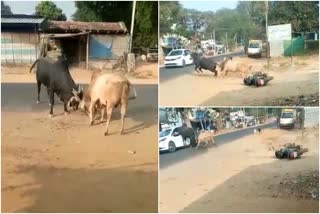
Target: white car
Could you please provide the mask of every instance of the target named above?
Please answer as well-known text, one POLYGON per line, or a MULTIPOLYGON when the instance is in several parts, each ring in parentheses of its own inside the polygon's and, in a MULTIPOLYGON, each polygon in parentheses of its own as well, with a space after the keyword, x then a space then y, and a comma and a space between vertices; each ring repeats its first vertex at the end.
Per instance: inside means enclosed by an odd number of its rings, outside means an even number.
POLYGON ((293 112, 282 112, 279 123, 280 128, 284 128, 286 127, 290 128, 294 128, 295 124, 295 117, 293 112))
POLYGON ((168 55, 165 58, 165 59, 164 63, 166 67, 175 66, 181 66, 183 67, 187 65, 193 64, 193 60, 191 56, 191 51, 187 49, 177 49, 170 51, 168 55))
POLYGON ((184 143, 182 137, 178 132, 179 127, 175 127, 177 128, 170 128, 163 131, 159 133, 159 150, 160 152, 163 151, 175 152, 177 148, 185 147, 190 145, 190 141, 188 140, 184 143))
POLYGON ((248 54, 249 58, 251 56, 256 56, 261 57, 262 55, 262 41, 260 40, 253 40, 251 41, 250 42, 248 48, 248 54))

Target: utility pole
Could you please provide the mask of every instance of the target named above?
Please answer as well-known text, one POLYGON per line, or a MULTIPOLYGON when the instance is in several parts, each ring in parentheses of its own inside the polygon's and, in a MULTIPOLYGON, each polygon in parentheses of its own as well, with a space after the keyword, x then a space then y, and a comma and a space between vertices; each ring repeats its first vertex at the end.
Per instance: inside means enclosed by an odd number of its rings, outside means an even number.
POLYGON ((132 16, 131 23, 130 38, 129 49, 129 53, 131 53, 132 46, 133 34, 134 27, 135 13, 136 4, 136 0, 134 0, 133 3, 132 16))
POLYGON ((265 14, 266 30, 267 46, 267 56, 268 70, 270 66, 270 47, 268 35, 268 0, 265 3, 265 14))
POLYGON ((227 48, 226 53, 228 49, 228 33, 226 31, 226 50, 227 48))

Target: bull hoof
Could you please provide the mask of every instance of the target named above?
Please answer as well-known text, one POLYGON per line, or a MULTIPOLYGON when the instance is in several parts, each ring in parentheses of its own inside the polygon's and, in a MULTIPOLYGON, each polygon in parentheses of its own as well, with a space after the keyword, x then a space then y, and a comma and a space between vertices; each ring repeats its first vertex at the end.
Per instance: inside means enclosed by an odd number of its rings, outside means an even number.
POLYGON ((39 102, 41 101, 36 101, 37 104, 41 103, 39 102))
POLYGON ((106 132, 105 131, 104 136, 107 136, 108 134, 108 132, 106 132))
POLYGON ((49 118, 53 118, 53 114, 49 114, 49 118))
POLYGON ((68 115, 70 113, 68 112, 64 112, 64 115, 68 115))
POLYGON ((91 121, 90 124, 91 127, 94 123, 94 121, 91 121))
POLYGON ((122 131, 121 130, 120 135, 125 135, 124 131, 122 131))

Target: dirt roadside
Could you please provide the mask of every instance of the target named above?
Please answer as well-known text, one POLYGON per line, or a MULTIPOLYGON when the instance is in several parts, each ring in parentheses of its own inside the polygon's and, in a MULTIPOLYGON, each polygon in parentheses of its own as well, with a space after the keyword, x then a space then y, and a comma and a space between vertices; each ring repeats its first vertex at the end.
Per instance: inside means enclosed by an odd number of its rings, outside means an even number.
POLYGON ((2 212, 157 212, 157 176, 158 164, 157 131, 156 110, 146 109, 143 113, 133 112, 139 120, 128 118, 125 125, 127 134, 119 136, 120 118, 119 112, 114 114, 113 119, 110 124, 110 136, 103 136, 104 124, 97 125, 90 127, 87 122, 87 116, 73 113, 52 118, 43 117, 47 113, 2 112, 2 212))
MULTIPOLYGON (((222 77, 214 78, 210 72, 206 71, 202 74, 186 74, 164 82, 160 83, 160 104, 163 106, 175 106, 212 105, 226 106, 247 105, 263 106, 267 104, 273 103, 273 100, 279 99, 283 100, 287 97, 306 96, 312 94, 319 94, 319 73, 318 56, 311 56, 307 58, 306 57, 294 59, 295 64, 292 68, 288 59, 274 59, 269 70, 266 69, 266 61, 262 59, 235 58, 233 60, 246 64, 252 65, 252 71, 259 71, 266 72, 275 78, 266 86, 257 88, 245 86, 242 79, 236 74, 228 73, 228 77, 222 77)), ((309 103, 315 106, 319 100, 314 102, 313 100, 309 103)), ((275 105, 283 103, 278 101, 273 104, 275 105)))
MULTIPOLYGON (((40 104, 35 104, 33 88, 31 84, 8 84, 2 87, 2 143, 1 147, 2 175, 2 212, 76 212, 104 213, 117 212, 158 212, 158 150, 157 137, 158 133, 157 118, 157 87, 151 84, 157 83, 157 79, 140 79, 129 77, 133 84, 141 84, 137 89, 142 88, 143 92, 137 99, 129 102, 128 111, 125 123, 125 135, 120 135, 120 113, 118 108, 113 113, 108 136, 104 136, 105 123, 98 123, 100 115, 96 114, 96 125, 89 126, 89 117, 80 111, 72 112, 68 115, 64 115, 62 104, 57 101, 54 109, 54 118, 48 118, 48 99, 43 89, 40 104)), ((23 83, 35 83, 35 74, 21 74, 21 67, 9 74, 2 70, 2 82, 23 83)), ((71 70, 72 75, 77 83, 89 83, 91 73, 77 70, 71 70)))
MULTIPOLYGON (((34 83, 36 82, 34 73, 29 73, 30 66, 24 65, 26 66, 2 66, 1 68, 2 72, 1 77, 1 82, 6 83, 34 83)), ((136 68, 135 72, 131 74, 126 75, 132 84, 158 84, 158 64, 145 64, 147 65, 142 65, 136 68)), ((92 72, 87 70, 74 67, 70 68, 70 72, 76 83, 81 84, 87 84, 90 80, 92 72)), ((112 72, 106 72, 111 73, 112 72)))
POLYGON ((160 173, 160 200, 159 211, 164 212, 282 212, 319 212, 318 200, 307 198, 296 198, 296 193, 294 188, 291 194, 282 194, 280 186, 282 181, 292 178, 297 178, 299 174, 307 174, 319 169, 319 138, 318 129, 307 129, 302 142, 301 139, 301 132, 297 130, 292 131, 273 129, 271 130, 264 130, 261 134, 248 136, 227 144, 201 151, 189 151, 192 152, 202 152, 203 154, 191 159, 161 170, 160 173), (292 161, 275 159, 274 152, 271 147, 276 148, 283 144, 293 142, 301 144, 309 149, 309 152, 304 154, 301 159, 292 161))

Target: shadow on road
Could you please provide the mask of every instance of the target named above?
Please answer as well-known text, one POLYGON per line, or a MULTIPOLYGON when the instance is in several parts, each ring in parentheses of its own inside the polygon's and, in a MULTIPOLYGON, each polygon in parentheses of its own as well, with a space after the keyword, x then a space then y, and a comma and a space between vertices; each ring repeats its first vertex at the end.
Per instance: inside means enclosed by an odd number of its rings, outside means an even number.
MULTIPOLYGON (((132 167, 138 167, 158 164, 156 163, 145 163, 147 164, 137 165, 107 169, 96 169, 82 168, 78 169, 31 166, 20 166, 16 173, 21 174, 31 174, 35 179, 34 183, 25 184, 23 188, 23 193, 21 197, 26 198, 30 205, 18 210, 9 210, 4 207, 13 202, 6 201, 9 199, 2 198, 2 212, 30 212, 34 213, 39 212, 57 212, 64 213, 77 212, 82 213, 86 212, 95 213, 128 212, 133 212, 137 213, 141 212, 156 213, 158 208, 158 175, 157 171, 152 171, 148 172, 139 170, 133 170, 132 167)), ((11 186, 10 189, 22 188, 20 186, 11 186)))
POLYGON ((297 173, 303 174, 305 171, 316 170, 318 169, 319 156, 314 155, 312 156, 304 156, 300 159, 291 161, 287 160, 279 160, 275 159, 273 162, 249 167, 227 180, 222 184, 211 190, 204 189, 203 191, 207 193, 199 199, 193 202, 182 210, 179 212, 190 213, 233 213, 237 212, 260 213, 271 213, 275 212, 286 213, 301 213, 306 212, 319 213, 319 201, 310 199, 296 199, 295 189, 292 189, 288 196, 281 192, 279 186, 281 180, 289 177, 297 177, 297 173), (309 166, 309 162, 315 163, 309 166))

